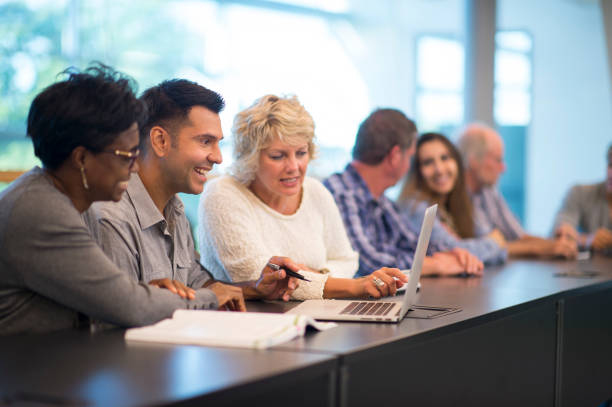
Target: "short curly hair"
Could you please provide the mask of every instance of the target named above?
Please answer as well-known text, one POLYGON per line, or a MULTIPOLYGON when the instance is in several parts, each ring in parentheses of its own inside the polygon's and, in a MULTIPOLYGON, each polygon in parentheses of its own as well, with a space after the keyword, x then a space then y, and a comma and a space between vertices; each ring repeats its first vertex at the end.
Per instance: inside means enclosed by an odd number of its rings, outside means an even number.
POLYGON ((249 107, 237 114, 232 127, 234 162, 229 172, 240 182, 244 185, 249 185, 254 179, 259 167, 259 153, 266 148, 276 139, 291 145, 296 145, 306 142, 311 159, 315 157, 316 149, 315 145, 314 122, 311 116, 301 104, 295 96, 283 97, 272 95, 267 95, 258 99, 249 107))
POLYGON ((69 157, 74 148, 82 146, 95 153, 99 152, 114 142, 120 133, 126 130, 135 122, 141 125, 146 119, 147 114, 146 107, 136 96, 136 82, 131 78, 98 61, 82 72, 70 67, 61 73, 67 75, 67 79, 49 86, 35 97, 31 105, 27 121, 27 134, 32 140, 35 154, 41 161, 45 168, 56 169, 69 157))

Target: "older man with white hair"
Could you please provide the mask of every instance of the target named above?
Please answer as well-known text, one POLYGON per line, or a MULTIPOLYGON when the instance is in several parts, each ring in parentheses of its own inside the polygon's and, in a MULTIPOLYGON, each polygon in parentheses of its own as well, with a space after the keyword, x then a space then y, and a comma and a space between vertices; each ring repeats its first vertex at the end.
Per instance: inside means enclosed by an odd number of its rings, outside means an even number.
POLYGON ((481 124, 474 123, 467 126, 462 132, 458 141, 458 147, 463 157, 466 168, 466 184, 472 196, 475 220, 478 224, 476 229, 488 233, 497 230, 503 235, 510 256, 560 257, 570 259, 575 258, 577 253, 576 241, 566 236, 555 239, 545 239, 527 234, 509 208, 505 200, 496 188, 497 181, 506 168, 504 161, 504 144, 499 134, 491 127, 481 124))

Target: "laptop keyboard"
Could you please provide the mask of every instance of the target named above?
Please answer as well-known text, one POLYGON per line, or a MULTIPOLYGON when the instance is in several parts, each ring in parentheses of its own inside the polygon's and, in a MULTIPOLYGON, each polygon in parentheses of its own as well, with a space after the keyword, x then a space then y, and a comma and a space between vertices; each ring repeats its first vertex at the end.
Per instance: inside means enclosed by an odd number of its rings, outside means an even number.
POLYGON ((371 301, 367 302, 353 301, 346 307, 341 311, 341 314, 360 315, 374 315, 381 316, 386 315, 392 308, 395 302, 373 302, 371 301))

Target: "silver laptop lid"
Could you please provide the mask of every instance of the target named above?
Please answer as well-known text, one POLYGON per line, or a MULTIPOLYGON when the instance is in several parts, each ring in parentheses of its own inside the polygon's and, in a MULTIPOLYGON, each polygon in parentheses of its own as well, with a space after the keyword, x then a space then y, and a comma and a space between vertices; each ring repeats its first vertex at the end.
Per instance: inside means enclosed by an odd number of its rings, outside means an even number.
POLYGON ((419 236, 409 280, 406 289, 399 316, 400 322, 410 309, 410 308, 415 302, 417 290, 417 286, 420 278, 423 263, 427 250, 433 226, 436 217, 437 207, 437 203, 426 209, 419 236))

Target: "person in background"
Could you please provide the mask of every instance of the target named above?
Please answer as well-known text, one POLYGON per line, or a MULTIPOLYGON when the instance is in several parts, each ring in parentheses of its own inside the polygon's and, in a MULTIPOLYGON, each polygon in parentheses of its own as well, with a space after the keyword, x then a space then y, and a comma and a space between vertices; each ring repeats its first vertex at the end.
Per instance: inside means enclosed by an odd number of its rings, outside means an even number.
POLYGON ((199 212, 199 238, 202 263, 218 278, 237 282, 252 279, 273 255, 287 256, 298 263, 302 273, 309 281, 301 281, 293 295, 294 299, 357 297, 379 297, 394 294, 407 278, 400 270, 393 268, 382 268, 363 278, 352 279, 358 268, 358 254, 352 249, 333 198, 320 182, 306 175, 308 165, 315 153, 313 119, 295 97, 281 97, 266 94, 251 106, 236 115, 233 126, 234 160, 230 175, 209 181, 201 197, 199 212))
POLYGON ((146 117, 146 109, 134 94, 132 80, 99 63, 83 72, 66 70, 67 79, 49 86, 34 98, 30 108, 27 123, 27 134, 32 140, 36 156, 41 160, 43 168, 36 167, 20 177, 0 194, 0 330, 0 334, 47 332, 87 325, 90 318, 126 327, 146 325, 171 316, 175 309, 217 308, 218 300, 214 292, 208 289, 195 290, 191 299, 183 298, 167 290, 137 282, 127 277, 104 253, 92 238, 81 215, 93 202, 105 200, 119 201, 127 188, 131 173, 138 170, 136 159, 139 154, 139 125, 146 117))
POLYGON ((604 182, 588 185, 575 185, 568 193, 555 219, 555 232, 557 236, 566 236, 570 238, 576 238, 580 247, 599 251, 612 250, 612 143, 607 150, 607 176, 604 182))
MULTIPOLYGON (((420 228, 411 228, 395 203, 385 196, 384 192, 405 176, 410 166, 411 159, 414 153, 417 130, 414 122, 397 109, 378 109, 371 113, 360 125, 352 152, 353 160, 342 173, 335 174, 325 180, 324 184, 332 194, 339 208, 352 245, 360 254, 359 275, 367 275, 372 269, 391 265, 404 269, 411 268, 420 228)), ((422 275, 482 275, 483 263, 465 249, 455 248, 449 251, 431 241, 428 250, 429 255, 424 260, 422 275)))
MULTIPOLYGON (((141 128, 140 148, 141 153, 137 160, 139 171, 131 177, 125 194, 119 203, 105 202, 93 204, 87 215, 88 224, 98 243, 117 266, 134 280, 166 287, 182 296, 192 298, 196 288, 205 287, 215 292, 219 300, 219 306, 233 310, 245 310, 244 298, 288 299, 297 284, 297 279, 287 279, 284 270, 274 270, 264 265, 257 271, 253 269, 253 278, 234 286, 215 281, 199 262, 188 220, 178 193, 201 194, 209 170, 222 161, 219 143, 223 137, 219 115, 225 103, 219 94, 191 81, 176 79, 166 81, 145 91, 141 97, 148 109, 148 118, 141 128)), ((289 260, 281 258, 272 258, 267 261, 291 268, 297 268, 289 260)))
POLYGON ((397 202, 403 213, 414 226, 422 220, 426 207, 438 203, 437 218, 432 232, 431 241, 438 241, 449 248, 459 247, 468 250, 486 264, 494 264, 504 262, 507 257, 507 252, 503 247, 506 241, 497 230, 491 232, 490 236, 476 237, 473 209, 465 184, 464 170, 461 157, 457 149, 444 135, 437 133, 425 133, 417 140, 415 156, 412 167, 404 184, 397 202))
POLYGON ((489 234, 495 230, 499 231, 507 242, 506 247, 510 256, 558 257, 570 259, 574 259, 577 254, 577 248, 576 241, 565 236, 554 239, 546 239, 527 234, 509 208, 506 202, 496 187, 498 179, 505 170, 505 166, 503 157, 504 147, 502 139, 494 129, 482 124, 470 124, 461 132, 458 142, 458 147, 464 162, 466 173, 466 185, 471 195, 475 214, 476 230, 481 236, 489 234))

